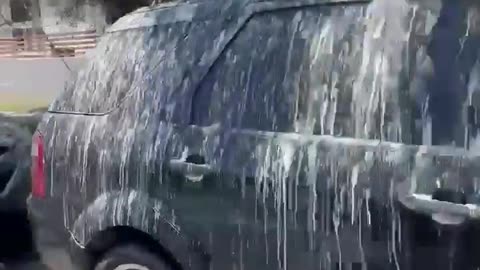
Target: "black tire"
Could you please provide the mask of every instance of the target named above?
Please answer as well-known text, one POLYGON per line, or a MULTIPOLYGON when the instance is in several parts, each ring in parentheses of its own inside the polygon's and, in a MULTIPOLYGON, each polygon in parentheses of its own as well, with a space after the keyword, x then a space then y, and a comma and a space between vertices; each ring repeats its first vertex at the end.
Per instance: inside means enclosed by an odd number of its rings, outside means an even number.
POLYGON ((137 245, 126 245, 122 246, 116 247, 106 253, 95 265, 94 270, 164 270, 175 270, 172 266, 162 258, 137 245))

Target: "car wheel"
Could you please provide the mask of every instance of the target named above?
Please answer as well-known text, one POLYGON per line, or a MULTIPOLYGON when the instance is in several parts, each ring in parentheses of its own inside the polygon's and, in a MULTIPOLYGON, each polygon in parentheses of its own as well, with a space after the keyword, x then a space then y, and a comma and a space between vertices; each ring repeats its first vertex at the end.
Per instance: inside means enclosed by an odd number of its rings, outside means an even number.
POLYGON ((106 253, 99 261, 95 266, 93 270, 173 270, 173 268, 162 258, 145 249, 135 245, 129 245, 123 246, 116 247, 106 253))

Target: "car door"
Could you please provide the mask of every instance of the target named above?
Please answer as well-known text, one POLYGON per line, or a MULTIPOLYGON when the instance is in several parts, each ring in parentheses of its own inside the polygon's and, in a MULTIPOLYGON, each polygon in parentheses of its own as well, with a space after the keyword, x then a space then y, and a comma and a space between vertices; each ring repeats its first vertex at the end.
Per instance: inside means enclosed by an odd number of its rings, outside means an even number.
MULTIPOLYGON (((208 248, 213 260, 213 269, 253 269, 261 267, 265 269, 314 269, 330 259, 351 262, 364 262, 364 240, 360 225, 367 223, 373 230, 381 231, 383 243, 378 252, 386 261, 395 251, 399 229, 390 230, 397 225, 389 194, 393 177, 409 177, 399 173, 405 167, 392 168, 389 159, 396 151, 382 149, 379 145, 381 140, 400 141, 398 121, 401 121, 396 84, 383 89, 376 83, 391 75, 375 71, 378 63, 372 60, 385 57, 382 49, 388 45, 375 40, 374 23, 365 32, 359 18, 372 16, 364 5, 333 5, 279 10, 256 14, 227 46, 195 91, 190 126, 176 127, 169 149, 171 159, 167 161, 169 172, 170 204, 185 223, 208 248), (389 205, 375 209, 368 203, 371 196, 389 205), (351 137, 344 140, 335 140, 321 135, 351 137), (359 46, 366 42, 376 43, 372 48, 359 46), (368 219, 380 220, 380 224, 369 224, 368 219), (381 96, 382 91, 391 91, 392 96, 381 96), (351 111, 347 104, 356 104, 351 111), (373 185, 371 190, 361 185, 373 185)), ((399 60, 407 44, 400 36, 388 57, 399 60)), ((395 76, 400 76, 402 70, 395 70, 395 76)))
MULTIPOLYGON (((221 55, 197 89, 193 97, 191 125, 179 132, 180 138, 172 144, 172 155, 177 157, 170 164, 174 175, 171 179, 172 185, 176 185, 176 200, 175 207, 186 221, 201 229, 203 242, 208 243, 213 259, 214 269, 234 268, 239 269, 250 269, 261 266, 265 269, 277 269, 280 262, 280 254, 277 243, 278 207, 281 203, 268 192, 260 193, 270 188, 271 184, 260 184, 256 177, 262 165, 256 155, 265 152, 276 131, 292 132, 295 112, 295 95, 284 90, 287 86, 282 86, 283 77, 287 74, 285 57, 290 44, 276 38, 287 30, 285 24, 272 29, 276 22, 282 21, 277 17, 259 15, 247 24, 221 55), (282 48, 281 56, 275 55, 273 50, 282 48), (273 38, 269 31, 275 31, 273 38)), ((303 56, 292 55, 292 66, 298 67, 302 61, 303 56)), ((293 46, 303 46, 303 39, 297 38, 293 46)), ((287 80, 288 86, 293 84, 287 80)))
MULTIPOLYGON (((175 177, 171 178, 172 184, 182 183, 175 196, 184 200, 175 205, 186 219, 205 231, 202 236, 211 250, 215 267, 233 267, 238 269, 261 266, 265 269, 277 269, 283 265, 296 269, 313 269, 321 263, 322 238, 317 231, 332 231, 331 226, 332 218, 322 220, 321 216, 332 216, 332 193, 324 188, 330 173, 320 170, 324 159, 314 143, 308 143, 314 136, 315 122, 308 122, 317 118, 312 108, 320 102, 311 102, 318 86, 333 85, 326 70, 332 62, 332 55, 325 55, 325 61, 317 60, 320 65, 318 74, 310 74, 312 59, 324 48, 326 42, 343 42, 356 28, 355 22, 365 9, 363 5, 339 6, 318 6, 268 12, 255 15, 230 44, 217 60, 194 94, 193 101, 191 125, 180 132, 181 138, 171 147, 175 157, 172 164, 175 177), (322 40, 328 28, 330 16, 338 18, 342 35, 329 37, 330 41, 322 40), (308 105, 312 110, 308 119, 308 105)), ((334 130, 322 132, 333 135, 334 130)), ((345 53, 340 45, 338 53, 345 53)))

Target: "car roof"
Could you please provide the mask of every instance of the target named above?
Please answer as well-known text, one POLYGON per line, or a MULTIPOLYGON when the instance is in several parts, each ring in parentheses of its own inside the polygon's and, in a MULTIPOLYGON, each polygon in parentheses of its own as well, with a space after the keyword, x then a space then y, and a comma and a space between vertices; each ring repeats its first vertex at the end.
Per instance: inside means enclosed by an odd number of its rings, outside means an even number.
POLYGON ((220 2, 217 0, 180 0, 164 3, 149 7, 144 7, 122 17, 109 28, 106 32, 113 32, 132 29, 152 26, 173 23, 207 20, 214 18, 227 18, 231 19, 250 15, 257 12, 287 8, 315 5, 324 5, 337 4, 335 5, 367 3, 373 0, 223 0, 220 2))

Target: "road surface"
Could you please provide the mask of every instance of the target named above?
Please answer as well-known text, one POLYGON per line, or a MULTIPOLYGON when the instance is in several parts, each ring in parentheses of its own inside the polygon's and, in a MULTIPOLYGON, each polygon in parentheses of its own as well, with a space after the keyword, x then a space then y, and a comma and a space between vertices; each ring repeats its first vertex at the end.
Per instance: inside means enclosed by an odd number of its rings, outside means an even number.
POLYGON ((5 265, 0 266, 0 270, 60 270, 73 270, 74 268, 69 264, 68 255, 60 249, 50 249, 45 253, 47 254, 45 258, 43 258, 43 262, 33 261, 35 262, 22 262, 5 265))

